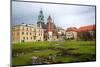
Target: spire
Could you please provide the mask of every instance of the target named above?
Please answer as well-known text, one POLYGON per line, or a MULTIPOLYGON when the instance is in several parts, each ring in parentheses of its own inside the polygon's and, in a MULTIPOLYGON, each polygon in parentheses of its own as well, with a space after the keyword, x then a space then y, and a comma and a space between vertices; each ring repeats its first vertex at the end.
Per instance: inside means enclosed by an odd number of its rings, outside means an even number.
POLYGON ((40 13, 44 13, 43 12, 41 7, 40 13))
POLYGON ((49 14, 48 20, 52 20, 51 16, 49 14))
POLYGON ((49 14, 47 21, 48 22, 52 23, 52 19, 50 15, 49 14))
POLYGON ((43 13, 42 8, 41 8, 38 18, 38 22, 44 22, 44 17, 43 13))

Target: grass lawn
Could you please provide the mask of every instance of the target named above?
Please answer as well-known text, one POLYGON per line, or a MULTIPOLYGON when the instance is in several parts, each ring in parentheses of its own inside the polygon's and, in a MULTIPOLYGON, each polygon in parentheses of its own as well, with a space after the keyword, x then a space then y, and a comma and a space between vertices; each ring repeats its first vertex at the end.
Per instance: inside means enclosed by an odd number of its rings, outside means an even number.
POLYGON ((37 52, 29 53, 26 54, 22 56, 18 56, 14 58, 13 57, 13 62, 11 62, 15 65, 20 65, 18 64, 23 65, 29 64, 30 60, 31 60, 32 56, 49 56, 51 54, 55 54, 59 51, 50 50, 49 48, 49 50, 45 50, 37 52))
POLYGON ((91 61, 95 60, 96 45, 94 44, 96 44, 95 41, 70 41, 54 42, 49 42, 45 41, 43 42, 30 42, 20 43, 16 43, 12 44, 12 48, 13 52, 12 50, 13 54, 15 50, 16 53, 25 52, 25 54, 20 56, 16 56, 12 58, 12 64, 15 65, 25 65, 30 64, 30 59, 31 61, 32 56, 49 56, 50 54, 55 55, 59 53, 60 52, 67 54, 63 56, 57 56, 55 59, 56 62, 62 62, 60 63, 66 62, 70 62, 85 61, 91 61))

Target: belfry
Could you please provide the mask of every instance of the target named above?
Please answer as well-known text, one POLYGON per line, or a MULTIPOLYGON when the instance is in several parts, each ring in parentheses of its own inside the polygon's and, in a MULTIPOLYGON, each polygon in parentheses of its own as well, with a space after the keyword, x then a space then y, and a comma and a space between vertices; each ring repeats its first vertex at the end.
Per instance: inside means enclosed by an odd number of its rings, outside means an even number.
POLYGON ((41 25, 44 30, 46 28, 44 20, 44 17, 42 9, 41 8, 38 18, 37 25, 39 28, 41 25))

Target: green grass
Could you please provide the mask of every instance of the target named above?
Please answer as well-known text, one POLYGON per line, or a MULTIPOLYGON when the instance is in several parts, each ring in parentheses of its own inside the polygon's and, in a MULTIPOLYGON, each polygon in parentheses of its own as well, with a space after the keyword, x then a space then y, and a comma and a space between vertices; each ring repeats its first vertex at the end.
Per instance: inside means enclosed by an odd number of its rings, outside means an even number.
POLYGON ((75 62, 77 59, 73 57, 57 57, 56 60, 58 63, 62 63, 63 61, 63 63, 68 62, 75 62))
MULTIPOLYGON (((55 55, 59 52, 62 52, 67 53, 72 55, 70 56, 57 56, 55 60, 57 62, 62 62, 60 63, 64 62, 68 62, 83 61, 90 61, 95 60, 95 51, 96 53, 95 49, 96 51, 95 41, 71 41, 55 42, 49 42, 45 41, 43 42, 30 42, 20 43, 16 43, 12 44, 12 49, 14 50, 18 50, 20 49, 22 52, 22 50, 25 51, 26 49, 26 53, 24 55, 20 56, 16 56, 12 58, 12 64, 15 65, 25 65, 29 64, 32 56, 49 56, 51 54, 55 55), (62 50, 56 49, 59 48, 64 49, 64 51, 62 50), (34 49, 38 49, 40 51, 36 52, 34 51, 38 51, 34 49), (60 44, 61 45, 56 45, 56 44, 60 44), (29 50, 31 48, 32 50, 29 50), (28 49, 29 51, 27 51, 28 49)), ((21 52, 19 51, 17 51, 19 52, 21 52)))
POLYGON ((49 45, 48 46, 49 42, 26 42, 24 43, 16 43, 12 44, 12 48, 14 49, 23 48, 28 48, 30 47, 37 48, 35 47, 40 48, 38 47, 47 48, 49 45))
POLYGON ((29 64, 27 63, 31 60, 32 56, 49 56, 51 54, 55 54, 59 51, 49 50, 46 50, 42 51, 30 53, 27 53, 26 55, 14 57, 13 59, 13 63, 11 64, 18 65, 24 65, 29 64))

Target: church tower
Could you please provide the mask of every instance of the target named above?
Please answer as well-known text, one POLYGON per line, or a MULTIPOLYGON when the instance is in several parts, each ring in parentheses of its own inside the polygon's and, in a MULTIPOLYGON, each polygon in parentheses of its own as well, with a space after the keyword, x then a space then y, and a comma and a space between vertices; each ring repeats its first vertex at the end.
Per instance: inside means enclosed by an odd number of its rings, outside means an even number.
POLYGON ((38 17, 37 26, 40 27, 42 26, 42 28, 45 28, 44 17, 42 9, 41 9, 38 17))
POLYGON ((52 41, 50 40, 52 40, 53 32, 53 24, 51 16, 49 16, 47 20, 47 28, 48 36, 48 40, 52 41))
POLYGON ((47 30, 48 32, 52 32, 53 30, 53 25, 51 16, 49 16, 47 20, 47 30))

